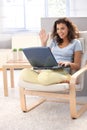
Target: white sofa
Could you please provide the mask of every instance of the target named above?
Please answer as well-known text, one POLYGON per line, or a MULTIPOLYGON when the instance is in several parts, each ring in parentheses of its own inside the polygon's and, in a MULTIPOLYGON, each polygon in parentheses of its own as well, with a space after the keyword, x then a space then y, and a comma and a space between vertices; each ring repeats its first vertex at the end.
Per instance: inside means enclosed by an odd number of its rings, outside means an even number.
POLYGON ((12 38, 12 48, 23 48, 27 47, 40 46, 41 44, 39 36, 39 34, 34 33, 30 33, 24 32, 26 33, 18 33, 13 35, 12 38))
POLYGON ((0 34, 0 67, 2 67, 2 66, 7 60, 12 58, 11 51, 11 49, 16 48, 18 49, 19 48, 31 47, 36 46, 40 46, 41 44, 40 39, 38 34, 34 33, 24 32, 19 32, 21 33, 9 34, 0 34))

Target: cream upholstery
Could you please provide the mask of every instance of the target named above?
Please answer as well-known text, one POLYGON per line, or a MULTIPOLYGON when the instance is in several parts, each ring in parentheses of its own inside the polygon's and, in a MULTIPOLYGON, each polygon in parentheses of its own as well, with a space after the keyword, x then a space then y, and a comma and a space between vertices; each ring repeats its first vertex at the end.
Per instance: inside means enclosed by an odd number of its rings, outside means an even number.
POLYGON ((12 38, 12 48, 21 48, 30 47, 37 46, 41 46, 41 44, 40 39, 38 34, 33 34, 35 33, 31 34, 33 33, 22 32, 24 33, 18 33, 13 35, 12 38))
MULTIPOLYGON (((36 91, 34 90, 38 91, 51 92, 56 92, 69 90, 69 84, 66 83, 56 84, 46 86, 35 84, 29 83, 22 80, 19 80, 19 85, 24 88, 31 90, 32 90, 36 91)), ((81 86, 80 85, 76 85, 76 88, 79 92, 81 90, 81 86)))
POLYGON ((11 53, 11 49, 0 49, 0 66, 1 68, 3 64, 8 60, 9 60, 9 56, 11 53))
POLYGON ((72 118, 78 118, 76 117, 80 116, 81 112, 87 108, 87 106, 85 106, 85 108, 79 112, 76 111, 76 90, 79 91, 81 91, 83 89, 84 85, 84 73, 87 69, 87 66, 85 66, 87 58, 86 54, 87 52, 87 48, 86 44, 87 40, 87 33, 86 31, 84 32, 80 32, 80 36, 79 40, 81 41, 83 49, 83 54, 81 68, 80 70, 73 74, 71 79, 70 84, 66 83, 57 84, 46 86, 34 84, 27 82, 26 82, 21 79, 19 79, 19 84, 18 82, 20 89, 20 95, 21 103, 21 107, 23 111, 27 111, 30 110, 39 104, 40 104, 48 99, 46 98, 48 97, 52 97, 52 98, 56 97, 57 98, 68 99, 70 103, 70 107, 71 115, 72 118), (29 94, 39 96, 45 96, 45 99, 41 99, 40 102, 37 103, 33 106, 28 109, 26 105, 26 95, 29 94), (66 93, 64 94, 58 94, 56 93, 61 91, 64 93, 64 92, 69 92, 66 96, 66 93), (80 83, 78 84, 76 84, 76 80, 77 80, 79 76, 80 80, 79 78, 80 83))

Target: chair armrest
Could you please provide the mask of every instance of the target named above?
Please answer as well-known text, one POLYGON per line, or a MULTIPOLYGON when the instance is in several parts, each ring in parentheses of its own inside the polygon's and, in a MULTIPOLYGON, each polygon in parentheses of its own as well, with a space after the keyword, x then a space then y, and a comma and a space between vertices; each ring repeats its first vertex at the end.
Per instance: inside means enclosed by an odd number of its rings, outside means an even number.
POLYGON ((87 68, 87 65, 86 65, 72 75, 71 77, 70 84, 75 84, 78 77, 85 72, 86 72, 87 68))

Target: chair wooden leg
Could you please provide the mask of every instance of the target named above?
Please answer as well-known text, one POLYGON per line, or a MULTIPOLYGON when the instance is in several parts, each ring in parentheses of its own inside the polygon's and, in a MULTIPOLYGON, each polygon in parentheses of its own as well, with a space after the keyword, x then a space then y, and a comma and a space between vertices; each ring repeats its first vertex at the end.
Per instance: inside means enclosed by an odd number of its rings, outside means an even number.
POLYGON ((87 109, 87 104, 83 105, 77 112, 77 117, 81 116, 87 109))
POLYGON ((27 111, 29 111, 33 109, 39 105, 46 101, 46 99, 42 98, 32 104, 30 105, 29 106, 28 108, 27 106, 27 111))
POLYGON ((26 104, 26 98, 24 93, 25 89, 21 87, 20 88, 20 99, 21 107, 22 111, 26 112, 27 111, 26 104))
POLYGON ((76 103, 76 93, 75 88, 76 87, 72 86, 70 88, 70 108, 71 118, 73 119, 77 118, 76 103))
MULTIPOLYGON (((77 110, 76 107, 77 102, 76 101, 76 92, 74 84, 71 88, 70 86, 70 93, 68 98, 70 102, 70 108, 71 118, 74 119, 78 118, 81 114, 87 110, 87 104, 81 103, 77 104, 80 105, 81 105, 81 109, 77 110)), ((27 112, 33 109, 39 105, 47 100, 46 98, 42 98, 37 101, 36 101, 32 104, 28 106, 30 107, 27 107, 26 102, 26 96, 27 94, 31 94, 31 95, 33 94, 29 93, 29 90, 25 90, 25 88, 20 87, 20 97, 21 107, 22 111, 27 112)))
POLYGON ((42 103, 46 101, 46 99, 44 98, 39 99, 39 100, 34 102, 33 104, 29 105, 29 107, 26 106, 26 91, 28 90, 23 89, 25 88, 20 87, 20 98, 21 108, 23 112, 27 112, 33 109, 42 103))
POLYGON ((87 109, 87 103, 83 104, 85 103, 80 103, 77 105, 81 105, 80 109, 78 111, 76 108, 77 103, 76 102, 76 92, 75 87, 71 87, 70 94, 70 106, 71 118, 74 119, 75 119, 82 115, 87 109))

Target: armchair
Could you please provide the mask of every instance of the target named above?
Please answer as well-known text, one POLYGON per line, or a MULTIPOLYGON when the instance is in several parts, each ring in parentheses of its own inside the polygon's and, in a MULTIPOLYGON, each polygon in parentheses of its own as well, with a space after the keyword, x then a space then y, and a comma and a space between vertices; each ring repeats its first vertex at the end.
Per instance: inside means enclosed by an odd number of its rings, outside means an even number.
POLYGON ((19 82, 18 85, 19 83, 20 95, 20 100, 21 108, 23 112, 27 112, 31 110, 42 103, 49 100, 50 99, 56 98, 54 99, 56 99, 61 102, 66 102, 64 101, 68 102, 67 101, 69 102, 71 118, 74 119, 79 117, 87 108, 87 104, 85 103, 77 103, 76 100, 76 92, 78 91, 82 91, 82 90, 84 87, 84 80, 85 72, 87 71, 87 67, 86 63, 87 59, 87 31, 82 31, 81 33, 80 31, 80 36, 79 40, 81 41, 83 49, 83 54, 82 58, 81 69, 76 72, 73 74, 72 74, 71 78, 70 83, 64 83, 49 85, 45 87, 42 85, 35 84, 23 81, 23 79, 19 78, 19 82), (27 106, 26 99, 26 95, 38 96, 42 98, 41 99, 28 107, 27 106), (77 105, 81 105, 81 107, 78 111, 76 108, 77 105), (77 85, 77 81, 78 77, 80 82, 77 85), (62 100, 59 100, 57 99, 61 99, 62 100))

